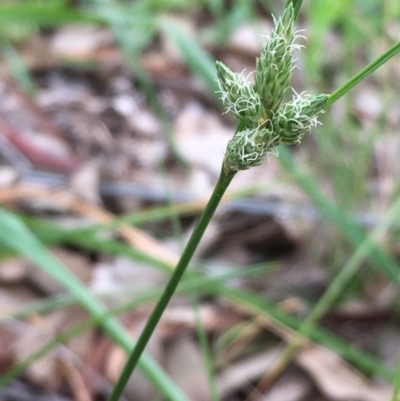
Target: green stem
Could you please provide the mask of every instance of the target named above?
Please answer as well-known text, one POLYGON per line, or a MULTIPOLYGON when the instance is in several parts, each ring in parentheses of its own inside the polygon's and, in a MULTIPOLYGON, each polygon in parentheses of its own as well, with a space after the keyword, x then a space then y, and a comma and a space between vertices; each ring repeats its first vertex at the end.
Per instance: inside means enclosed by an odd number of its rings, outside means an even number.
POLYGON ((396 43, 380 56, 360 71, 349 80, 330 95, 325 106, 326 109, 328 107, 344 95, 365 78, 376 70, 399 52, 400 52, 400 41, 396 43))
MULTIPOLYGON (((39 241, 15 215, 0 208, 0 243, 4 244, 8 248, 26 257, 34 263, 50 276, 63 285, 90 314, 95 318, 100 318, 106 313, 106 309, 75 275, 74 275, 45 248, 43 244, 39 241)), ((166 398, 172 401, 186 401, 187 397, 183 393, 180 388, 175 385, 157 363, 148 355, 144 354, 139 362, 140 367, 142 371, 152 383, 158 389, 164 394, 166 398)), ((107 332, 111 339, 121 347, 128 354, 133 348, 135 343, 128 332, 118 320, 114 318, 102 320, 102 328, 107 332)))
POLYGON ((115 401, 119 400, 129 379, 137 364, 162 315, 173 295, 210 221, 222 197, 234 176, 235 173, 226 174, 222 168, 219 179, 209 201, 202 214, 193 232, 171 277, 147 322, 145 327, 129 357, 123 370, 108 400, 115 401))
MULTIPOLYGON (((367 257, 373 252, 377 239, 383 236, 400 212, 400 200, 399 198, 391 208, 378 227, 374 229, 372 233, 362 242, 355 252, 332 282, 326 291, 318 301, 310 313, 302 323, 297 331, 297 335, 290 341, 283 351, 277 365, 280 373, 282 372, 302 346, 306 338, 310 338, 311 334, 317 323, 326 313, 330 309, 341 293, 358 271, 367 257)), ((396 376, 397 381, 400 387, 400 376, 396 376)))
POLYGON ((400 360, 399 360, 397 369, 396 374, 396 376, 393 387, 393 391, 391 399, 391 401, 398 401, 398 397, 400 390, 400 360))
POLYGON ((204 367, 206 371, 209 390, 210 396, 210 401, 219 401, 218 391, 216 384, 216 378, 214 370, 213 355, 207 338, 207 334, 201 318, 200 313, 199 303, 197 298, 197 294, 191 296, 191 302, 195 317, 195 322, 196 328, 197 338, 199 342, 201 353, 203 357, 203 361, 204 367))
MULTIPOLYGON (((110 310, 97 317, 92 317, 64 332, 54 338, 37 350, 26 359, 16 364, 7 372, 2 372, 0 379, 0 390, 10 383, 14 379, 25 371, 31 364, 51 351, 61 344, 69 341, 86 330, 93 327, 114 316, 119 315, 154 300, 158 299, 161 294, 161 290, 154 289, 136 297, 124 304, 110 310)), ((227 280, 244 276, 239 272, 229 272, 210 278, 196 275, 191 279, 187 280, 179 286, 177 292, 190 294, 201 290, 214 295, 216 289, 227 280)), ((170 400, 176 401, 179 400, 186 400, 186 398, 179 397, 179 395, 175 390, 174 394, 171 389, 169 392, 165 392, 165 396, 170 396, 170 400)), ((246 275, 259 273, 263 270, 259 268, 253 268, 246 271, 246 275)), ((70 301, 75 302, 74 298, 70 298, 70 301)))
POLYGON ((303 0, 288 0, 286 6, 286 7, 291 3, 293 4, 294 10, 294 15, 295 21, 297 18, 299 13, 303 0))

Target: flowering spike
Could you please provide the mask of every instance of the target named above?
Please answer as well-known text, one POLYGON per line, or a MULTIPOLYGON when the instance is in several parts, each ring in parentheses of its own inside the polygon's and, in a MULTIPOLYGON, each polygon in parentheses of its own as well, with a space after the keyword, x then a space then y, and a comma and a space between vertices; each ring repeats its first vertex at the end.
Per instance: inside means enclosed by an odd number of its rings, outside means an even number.
POLYGON ((244 128, 235 134, 228 144, 224 160, 224 169, 228 173, 244 170, 260 164, 269 153, 276 153, 275 147, 281 144, 298 144, 305 133, 318 123, 317 117, 324 109, 328 96, 323 94, 316 96, 310 96, 296 93, 292 101, 281 106, 281 102, 289 86, 293 70, 293 51, 301 47, 294 43, 297 37, 294 27, 294 12, 292 2, 277 21, 274 18, 275 28, 267 38, 260 56, 256 61, 255 83, 253 87, 249 84, 243 74, 235 74, 226 66, 222 63, 217 61, 216 66, 222 102, 227 112, 231 111, 235 116, 244 123, 244 128))
POLYGON ((291 2, 285 10, 283 14, 275 23, 275 27, 271 33, 267 37, 260 56, 256 60, 256 68, 254 89, 260 96, 264 106, 269 116, 277 110, 289 86, 292 75, 293 67, 293 51, 301 46, 294 43, 297 37, 294 27, 294 10, 291 2))
POLYGON ((279 108, 270 121, 269 124, 274 133, 278 135, 281 143, 290 144, 297 144, 301 142, 301 140, 305 133, 309 132, 312 127, 318 124, 317 116, 321 113, 328 98, 327 95, 323 94, 311 97, 301 97, 301 95, 296 95, 292 102, 286 104, 279 108))
POLYGON ((261 164, 267 154, 272 152, 276 143, 277 138, 273 136, 273 133, 267 129, 257 126, 258 127, 248 128, 235 134, 233 138, 229 141, 224 161, 224 167, 226 172, 229 172, 248 169, 261 164))
POLYGON ((259 120, 263 118, 263 114, 264 110, 261 101, 260 97, 249 84, 242 74, 236 74, 229 69, 226 65, 219 61, 216 62, 216 67, 222 102, 226 108, 226 112, 231 111, 238 119, 251 126, 259 124, 259 120))

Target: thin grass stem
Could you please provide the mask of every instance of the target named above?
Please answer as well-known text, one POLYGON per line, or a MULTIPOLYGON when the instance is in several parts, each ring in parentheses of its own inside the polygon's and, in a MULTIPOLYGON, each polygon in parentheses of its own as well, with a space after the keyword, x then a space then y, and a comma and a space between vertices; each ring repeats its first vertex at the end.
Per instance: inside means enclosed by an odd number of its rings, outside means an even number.
POLYGON ((380 56, 361 70, 356 74, 349 80, 330 95, 325 105, 325 109, 331 105, 343 96, 354 87, 364 79, 384 64, 391 58, 400 52, 400 41, 396 43, 380 56))
MULTIPOLYGON (((158 298, 162 293, 161 289, 153 289, 115 308, 111 309, 96 317, 92 317, 76 325, 52 339, 34 352, 29 357, 15 365, 8 371, 3 373, 0 378, 0 389, 7 385, 12 380, 25 371, 31 364, 45 355, 61 344, 70 340, 88 329, 100 324, 111 317, 124 313, 146 303, 151 302, 158 298)), ((178 293, 191 293, 194 291, 209 291, 213 294, 213 287, 217 288, 229 279, 240 277, 244 272, 228 272, 212 278, 204 277, 194 277, 183 283, 178 289, 178 293)), ((264 269, 256 268, 246 272, 246 276, 260 273, 264 269)), ((75 301, 72 297, 70 300, 75 301)))
POLYGON ((171 277, 147 322, 145 327, 136 344, 109 398, 109 401, 118 401, 130 377, 138 362, 162 315, 173 295, 210 221, 226 190, 234 176, 235 173, 226 174, 222 167, 220 176, 213 193, 199 220, 171 277))
POLYGON ((296 20, 299 14, 300 9, 303 2, 303 0, 288 0, 286 6, 286 7, 291 3, 293 4, 294 10, 294 16, 295 20, 296 20))
MULTIPOLYGON (((62 284, 94 318, 101 316, 106 312, 106 308, 97 299, 67 268, 52 255, 47 250, 43 245, 27 228, 16 216, 0 208, 0 242, 9 248, 18 253, 25 256, 58 282, 62 284)), ((187 397, 183 393, 179 387, 175 385, 164 371, 149 355, 145 354, 140 360, 140 369, 154 385, 167 399, 175 401, 187 401, 187 397)), ((127 354, 133 349, 135 342, 125 328, 117 319, 109 318, 101 322, 102 327, 113 341, 117 343, 127 354)))
POLYGON ((216 379, 214 369, 213 358, 209 343, 207 338, 207 334, 202 321, 200 313, 198 300, 197 298, 197 294, 191 296, 191 303, 193 311, 194 311, 196 328, 197 338, 198 339, 203 358, 203 361, 207 377, 208 384, 210 396, 210 401, 220 401, 218 394, 216 383, 216 379))
POLYGON ((299 328, 296 335, 288 344, 283 351, 279 359, 267 375, 261 382, 260 386, 269 385, 271 381, 276 379, 284 370, 312 332, 318 322, 332 306, 342 292, 345 287, 356 274, 364 261, 373 250, 377 239, 388 229, 400 212, 400 200, 399 198, 391 208, 378 227, 372 231, 370 235, 366 237, 359 247, 333 281, 299 328))
POLYGON ((393 386, 393 391, 391 399, 391 401, 398 401, 399 397, 400 389, 400 360, 399 360, 395 378, 393 386))

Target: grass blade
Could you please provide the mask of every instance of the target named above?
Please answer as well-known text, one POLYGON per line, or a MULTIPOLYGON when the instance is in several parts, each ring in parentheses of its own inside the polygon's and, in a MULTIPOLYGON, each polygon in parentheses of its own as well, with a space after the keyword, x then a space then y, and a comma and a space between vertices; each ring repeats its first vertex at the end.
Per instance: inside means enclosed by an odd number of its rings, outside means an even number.
MULTIPOLYGON (((113 316, 123 313, 134 308, 155 300, 161 295, 161 289, 155 289, 146 292, 146 293, 137 297, 118 307, 111 309, 102 315, 95 318, 91 318, 73 327, 54 338, 34 352, 28 358, 14 366, 0 377, 0 388, 7 385, 11 381, 24 372, 31 364, 55 349, 59 345, 68 341, 90 328, 113 316)), ((260 268, 254 268, 246 271, 240 270, 223 274, 216 277, 197 277, 189 279, 179 287, 178 292, 192 294, 196 292, 202 291, 206 292, 219 285, 225 285, 226 281, 243 276, 253 275, 261 273, 260 268)), ((70 304, 74 303, 74 299, 70 298, 70 304)), ((265 267, 261 269, 265 272, 265 267)))
MULTIPOLYGON (((357 249, 366 239, 366 235, 363 229, 351 218, 327 199, 322 193, 314 181, 306 175, 296 174, 300 170, 291 154, 286 148, 282 147, 279 151, 279 158, 286 171, 294 175, 297 183, 310 198, 323 215, 337 227, 345 239, 357 249)), ((374 246, 369 254, 368 258, 378 272, 385 274, 389 279, 398 285, 400 285, 399 265, 378 246, 374 246)))
POLYGON ((32 4, 16 6, 5 5, 0 6, 0 24, 15 23, 21 24, 28 23, 36 23, 43 27, 51 27, 71 23, 77 23, 81 22, 86 23, 102 23, 105 21, 94 13, 85 12, 65 7, 55 7, 43 6, 32 4))
MULTIPOLYGON (((93 317, 101 319, 106 312, 106 310, 103 306, 68 269, 55 259, 37 239, 16 216, 0 208, 0 242, 16 252, 26 257, 56 280, 74 296, 78 301, 93 317)), ((147 377, 163 395, 172 401, 188 401, 186 397, 182 392, 169 378, 159 365, 150 357, 144 353, 140 360, 139 367, 147 377)), ((135 343, 129 334, 121 324, 114 317, 101 321, 101 325, 108 335, 128 353, 134 348, 135 343)))
POLYGON ((167 36, 173 41, 180 51, 183 58, 188 66, 193 72, 203 83, 212 94, 220 90, 216 81, 217 77, 215 67, 215 61, 199 46, 197 42, 188 37, 189 36, 180 30, 179 26, 168 20, 162 20, 161 26, 167 36))
MULTIPOLYGON (((280 147, 278 160, 283 166, 287 172, 292 174, 297 183, 310 198, 321 213, 325 217, 335 225, 339 230, 344 238, 356 248, 363 242, 366 236, 364 230, 352 219, 327 199, 319 189, 313 179, 306 176, 297 174, 300 170, 290 152, 284 147, 280 147)), ((197 43, 190 42, 190 51, 186 51, 185 46, 178 46, 192 71, 202 77, 207 77, 202 79, 212 93, 214 90, 214 73, 209 72, 210 66, 210 59, 208 55, 204 55, 204 51, 200 49, 197 43), (190 57, 193 53, 197 56, 194 58, 190 57)), ((369 255, 369 259, 378 271, 382 272, 391 280, 400 286, 399 266, 395 261, 380 248, 376 246, 369 255)), ((381 63, 374 65, 374 70, 379 67, 381 63)), ((393 55, 393 51, 386 58, 393 55)))
MULTIPOLYGON (((331 349, 335 352, 358 368, 368 374, 375 374, 389 381, 393 380, 394 373, 373 356, 365 352, 358 350, 324 329, 316 328, 309 336, 310 339, 331 349)), ((271 317, 277 321, 293 330, 298 331, 302 324, 301 320, 281 311, 262 297, 239 290, 220 287, 218 290, 220 295, 256 315, 264 316, 270 319, 271 317)))

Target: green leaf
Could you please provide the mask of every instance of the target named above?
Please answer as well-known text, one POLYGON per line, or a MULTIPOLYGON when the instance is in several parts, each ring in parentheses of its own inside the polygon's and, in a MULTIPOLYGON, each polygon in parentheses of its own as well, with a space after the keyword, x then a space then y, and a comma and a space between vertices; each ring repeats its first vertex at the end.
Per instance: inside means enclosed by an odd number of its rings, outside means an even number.
MULTIPOLYGON (((0 242, 16 252, 26 257, 58 282, 77 299, 80 304, 95 318, 101 318, 108 311, 65 266, 49 253, 46 249, 30 231, 26 227, 17 216, 0 208, 0 242)), ((188 401, 186 397, 182 392, 171 380, 157 363, 148 354, 143 354, 139 362, 139 367, 146 376, 158 389, 163 395, 172 401, 188 401)), ((109 318, 102 321, 101 325, 111 338, 128 353, 134 348, 135 343, 126 330, 116 318, 109 318)))

